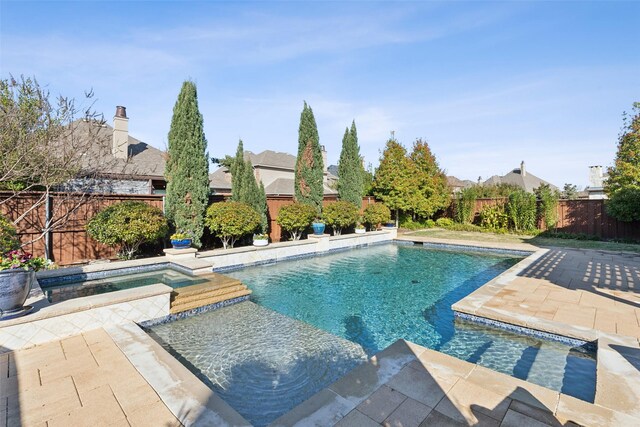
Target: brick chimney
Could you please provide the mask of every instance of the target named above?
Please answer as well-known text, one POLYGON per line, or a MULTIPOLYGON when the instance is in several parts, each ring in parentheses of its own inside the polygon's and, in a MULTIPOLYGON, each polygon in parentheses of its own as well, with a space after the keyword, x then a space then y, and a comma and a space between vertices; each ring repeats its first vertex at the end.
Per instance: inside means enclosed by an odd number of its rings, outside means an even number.
POLYGON ((114 118, 112 152, 114 157, 126 160, 128 159, 128 119, 126 115, 126 108, 122 106, 117 106, 114 118))
POLYGON ((523 161, 521 161, 520 170, 522 176, 526 176, 525 162, 523 161))

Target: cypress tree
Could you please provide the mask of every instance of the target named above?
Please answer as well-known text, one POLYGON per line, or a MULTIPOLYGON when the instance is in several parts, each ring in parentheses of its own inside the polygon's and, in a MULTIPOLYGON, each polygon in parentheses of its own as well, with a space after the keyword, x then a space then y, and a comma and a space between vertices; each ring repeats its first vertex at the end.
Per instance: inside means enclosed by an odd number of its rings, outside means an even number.
POLYGON ((204 228, 204 214, 208 203, 209 189, 207 144, 203 128, 203 118, 198 107, 196 83, 189 81, 185 81, 175 104, 168 139, 168 157, 165 170, 165 177, 167 181, 167 188, 165 208, 167 218, 174 223, 177 230, 187 232, 192 235, 194 245, 199 248, 204 228))
POLYGON ((297 159, 295 167, 295 177, 294 181, 296 201, 309 205, 315 208, 317 213, 320 214, 322 206, 322 202, 324 194, 323 177, 324 168, 316 122, 312 110, 305 101, 300 120, 299 131, 299 141, 297 159))
POLYGON ((231 201, 243 202, 245 198, 244 194, 246 190, 243 184, 245 183, 245 166, 243 144, 242 140, 239 141, 235 157, 232 160, 229 167, 231 175, 231 201))
POLYGON ((364 195, 364 176, 365 172, 363 167, 358 145, 355 121, 352 121, 351 129, 347 128, 343 137, 342 146, 338 167, 338 173, 339 177, 338 184, 339 199, 352 203, 359 209, 361 208, 363 193, 364 195))

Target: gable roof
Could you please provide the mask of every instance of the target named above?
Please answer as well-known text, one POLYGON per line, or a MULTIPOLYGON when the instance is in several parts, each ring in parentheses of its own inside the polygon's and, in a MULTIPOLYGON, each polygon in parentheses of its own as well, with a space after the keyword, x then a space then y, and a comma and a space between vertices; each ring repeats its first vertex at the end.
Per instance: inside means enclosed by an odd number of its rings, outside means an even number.
POLYGON ((244 156, 245 160, 251 160, 252 166, 260 166, 284 169, 293 171, 295 169, 296 157, 287 153, 277 152, 270 150, 266 150, 256 154, 250 151, 245 151, 244 156))
POLYGON ((74 137, 89 145, 86 153, 83 157, 83 166, 88 170, 95 170, 97 164, 100 175, 107 175, 119 177, 132 177, 164 179, 164 173, 166 164, 164 152, 129 135, 128 140, 128 160, 113 157, 112 150, 113 127, 107 124, 99 125, 94 122, 78 120, 72 124, 74 128, 74 137))
POLYGON ((545 184, 549 185, 554 190, 558 190, 558 188, 552 184, 532 174, 528 171, 523 175, 520 168, 517 168, 503 176, 499 176, 495 175, 484 181, 483 185, 509 184, 518 186, 528 192, 533 193, 534 189, 538 188, 540 185, 545 184))

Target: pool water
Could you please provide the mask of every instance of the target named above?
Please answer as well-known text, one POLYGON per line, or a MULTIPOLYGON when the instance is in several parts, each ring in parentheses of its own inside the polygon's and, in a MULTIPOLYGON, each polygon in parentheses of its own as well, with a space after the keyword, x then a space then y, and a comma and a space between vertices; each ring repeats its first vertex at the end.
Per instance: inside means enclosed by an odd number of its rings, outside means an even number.
POLYGON ((172 269, 167 268, 165 269, 148 272, 130 274, 94 280, 57 283, 47 283, 42 285, 42 289, 49 301, 54 303, 74 298, 105 293, 120 290, 161 283, 176 288, 204 283, 206 279, 187 275, 172 269))
POLYGON ((457 252, 427 249, 420 245, 414 246, 389 244, 335 253, 324 256, 246 268, 226 274, 240 280, 253 291, 251 309, 241 304, 221 309, 218 314, 220 326, 209 317, 199 316, 153 328, 167 347, 188 360, 188 365, 222 395, 228 403, 256 425, 265 425, 332 382, 334 377, 316 372, 323 363, 327 372, 340 372, 402 338, 465 360, 592 402, 595 394, 595 355, 587 350, 454 319, 451 305, 517 263, 521 257, 480 252, 457 252), (338 341, 358 344, 362 350, 360 354, 342 351, 324 354, 321 347, 313 347, 313 340, 285 320, 273 324, 262 306, 285 316, 279 317, 312 328, 319 337, 336 336, 338 341), (292 366, 296 369, 296 377, 314 379, 281 383, 279 378, 290 378, 292 366), (261 374, 241 375, 247 366, 255 367, 261 374), (259 311, 260 316, 243 318, 243 311, 259 311), (269 352, 278 353, 282 347, 289 356, 265 356, 269 352), (268 321, 260 322, 261 315, 268 321))
POLYGON ((182 320, 152 327, 149 333, 237 411, 255 426, 266 425, 340 377, 359 364, 367 360, 367 356, 359 345, 247 301, 182 320))

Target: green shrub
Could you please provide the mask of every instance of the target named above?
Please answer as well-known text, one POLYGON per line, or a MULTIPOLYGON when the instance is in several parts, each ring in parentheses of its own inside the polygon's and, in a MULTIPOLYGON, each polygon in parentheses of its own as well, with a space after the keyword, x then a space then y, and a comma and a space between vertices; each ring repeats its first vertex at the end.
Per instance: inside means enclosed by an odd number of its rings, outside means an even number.
POLYGON ((342 229, 352 226, 358 221, 359 214, 359 210, 353 203, 346 201, 337 201, 339 202, 331 203, 324 207, 323 212, 323 218, 326 224, 333 228, 334 235, 341 235, 342 229))
POLYGON ((246 203, 229 201, 227 202, 220 202, 211 204, 207 209, 205 219, 205 224, 211 231, 215 235, 219 237, 222 241, 225 250, 229 247, 233 248, 236 241, 241 237, 256 231, 261 224, 261 218, 259 213, 253 208, 246 203))
POLYGON ((166 236, 169 230, 167 221, 160 209, 151 206, 143 202, 128 201, 112 205, 102 210, 91 219, 87 225, 87 231, 91 237, 97 241, 110 246, 119 246, 119 256, 131 260, 141 244, 158 240, 166 236))
POLYGON ((611 195, 610 199, 606 201, 606 207, 608 214, 621 221, 627 222, 636 221, 640 221, 640 187, 636 186, 628 186, 620 189, 611 195))
POLYGON ((531 230, 535 229, 536 211, 536 196, 521 189, 510 193, 506 207, 506 211, 511 225, 515 231, 531 230))
POLYGON ((534 191, 539 201, 537 205, 537 220, 544 223, 547 230, 555 229, 557 222, 557 209, 559 194, 557 191, 552 190, 548 184, 542 184, 534 191))
POLYGON ((469 224, 473 222, 474 216, 474 212, 477 196, 477 192, 474 186, 464 189, 458 194, 454 204, 454 218, 456 222, 464 224, 469 224))
POLYGON ((290 205, 283 206, 279 212, 276 221, 284 231, 290 233, 292 240, 299 240, 303 232, 313 221, 317 213, 315 207, 305 204, 296 202, 290 205))
POLYGON ((391 213, 388 207, 381 203, 376 203, 366 207, 363 214, 363 219, 365 223, 369 225, 370 229, 374 230, 381 224, 389 222, 391 219, 391 213))
POLYGON ((435 225, 438 227, 445 228, 449 228, 453 226, 454 225, 454 221, 452 219, 448 218, 440 218, 435 221, 435 225))
POLYGON ((20 247, 20 243, 18 238, 16 234, 16 230, 14 225, 10 221, 0 214, 0 255, 5 254, 20 247))
POLYGON ((427 228, 432 228, 436 226, 435 220, 429 219, 427 221, 426 219, 425 226, 427 228))
POLYGON ((504 206, 500 205, 493 206, 487 206, 479 213, 481 227, 493 230, 500 230, 508 228, 508 217, 505 211, 504 206))

